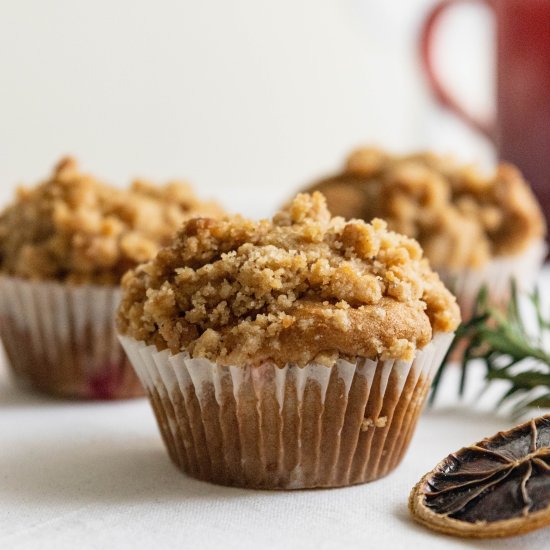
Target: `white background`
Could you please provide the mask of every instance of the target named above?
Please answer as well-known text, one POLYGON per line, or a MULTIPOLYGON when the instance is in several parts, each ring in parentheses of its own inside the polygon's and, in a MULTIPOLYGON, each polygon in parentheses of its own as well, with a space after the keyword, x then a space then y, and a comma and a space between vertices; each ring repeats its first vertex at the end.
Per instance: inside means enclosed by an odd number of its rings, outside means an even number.
MULTIPOLYGON (((160 181, 177 176, 190 180, 204 196, 217 196, 230 210, 247 209, 250 216, 267 215, 302 184, 339 166, 349 149, 361 143, 375 143, 400 151, 427 146, 457 153, 469 161, 490 159, 490 146, 432 103, 418 60, 418 30, 431 0, 391 2, 384 0, 200 0, 98 0, 91 2, 68 0, 0 0, 0 205, 10 198, 17 183, 31 184, 46 176, 57 159, 68 152, 77 156, 85 169, 121 186, 133 176, 144 176, 160 181)), ((457 8, 440 27, 438 65, 459 94, 484 113, 491 104, 491 17, 476 6, 457 8)))

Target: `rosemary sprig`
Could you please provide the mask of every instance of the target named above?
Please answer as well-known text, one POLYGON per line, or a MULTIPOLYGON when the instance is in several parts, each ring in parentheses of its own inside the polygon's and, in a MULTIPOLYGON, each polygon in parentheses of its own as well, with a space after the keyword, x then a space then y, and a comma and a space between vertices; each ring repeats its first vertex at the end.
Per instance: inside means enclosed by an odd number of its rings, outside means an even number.
POLYGON ((510 290, 510 300, 507 308, 503 311, 490 303, 488 290, 483 286, 477 297, 472 318, 459 327, 450 349, 434 379, 430 401, 434 401, 443 375, 449 363, 448 358, 458 346, 465 347, 461 368, 459 394, 463 396, 469 369, 473 360, 483 363, 485 370, 485 391, 492 382, 499 380, 507 382, 509 387, 496 406, 511 405, 513 414, 518 415, 533 407, 550 407, 550 350, 544 349, 544 336, 550 334, 550 318, 545 317, 542 312, 540 296, 538 289, 528 296, 531 307, 534 311, 536 319, 535 331, 530 333, 526 326, 526 321, 520 309, 519 297, 516 284, 512 280, 510 290))

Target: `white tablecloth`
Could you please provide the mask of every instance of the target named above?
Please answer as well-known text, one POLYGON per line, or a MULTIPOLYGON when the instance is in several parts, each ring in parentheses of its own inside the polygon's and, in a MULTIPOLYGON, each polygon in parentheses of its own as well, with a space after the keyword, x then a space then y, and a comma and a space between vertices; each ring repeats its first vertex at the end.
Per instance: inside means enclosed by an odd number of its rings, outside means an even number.
POLYGON ((240 550, 281 548, 290 549, 379 549, 500 548, 549 548, 550 529, 503 541, 465 541, 437 535, 413 523, 407 511, 407 497, 415 482, 451 451, 512 425, 511 419, 485 411, 487 403, 471 404, 479 384, 474 375, 470 380, 470 404, 458 403, 455 393, 459 369, 452 370, 445 380, 438 406, 424 412, 408 453, 399 468, 386 478, 370 484, 342 489, 289 492, 268 492, 219 487, 188 478, 172 466, 164 449, 148 402, 144 399, 111 403, 82 403, 54 400, 20 391, 11 384, 4 365, 0 364, 0 549, 130 549, 134 550, 172 548, 240 550))

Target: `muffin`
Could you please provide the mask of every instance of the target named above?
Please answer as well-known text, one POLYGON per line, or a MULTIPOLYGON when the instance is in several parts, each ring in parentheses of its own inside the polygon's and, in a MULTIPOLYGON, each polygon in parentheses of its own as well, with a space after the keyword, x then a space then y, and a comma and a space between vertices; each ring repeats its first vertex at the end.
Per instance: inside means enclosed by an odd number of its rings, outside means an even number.
POLYGON ((197 214, 218 215, 221 210, 215 204, 199 202, 186 184, 172 182, 160 188, 139 180, 126 190, 116 189, 80 172, 74 159, 66 158, 59 163, 48 180, 31 189, 19 189, 15 202, 0 213, 0 333, 16 380, 48 393, 75 398, 118 398, 142 395, 143 390, 119 345, 114 328, 114 315, 119 298, 120 279, 127 270, 153 257, 160 246, 165 245, 188 216, 197 214))
POLYGON ((117 319, 121 342, 147 391, 171 460, 188 475, 215 483, 253 488, 284 489, 343 486, 371 481, 385 475, 398 465, 408 446, 433 376, 447 349, 460 318, 455 299, 429 266, 417 241, 388 230, 384 221, 376 219, 370 224, 331 217, 322 194, 301 195, 271 220, 251 221, 238 216, 219 219, 198 218, 186 221, 171 244, 160 250, 154 259, 125 274, 122 284, 123 292, 117 319))
POLYGON ((445 283, 456 294, 464 320, 470 318, 479 289, 483 284, 487 284, 494 303, 506 303, 509 297, 510 279, 514 277, 524 290, 532 287, 546 255, 544 218, 537 202, 528 185, 516 168, 508 164, 500 164, 494 173, 486 175, 473 166, 461 166, 448 157, 427 153, 404 156, 395 156, 374 148, 357 149, 350 155, 342 172, 317 182, 310 186, 307 190, 319 190, 326 196, 329 209, 336 215, 367 220, 377 217, 386 220, 390 229, 414 238, 419 242, 431 264, 445 283))

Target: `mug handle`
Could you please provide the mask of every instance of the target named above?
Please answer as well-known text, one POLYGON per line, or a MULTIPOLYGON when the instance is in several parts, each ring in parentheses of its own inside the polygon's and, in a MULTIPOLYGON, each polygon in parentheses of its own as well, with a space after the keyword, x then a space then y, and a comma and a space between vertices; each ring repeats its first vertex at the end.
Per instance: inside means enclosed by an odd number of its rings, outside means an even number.
POLYGON ((492 3, 487 0, 443 0, 435 5, 429 13, 421 31, 420 44, 420 53, 423 67, 428 79, 429 84, 437 100, 445 107, 454 113, 468 125, 482 134, 492 141, 495 142, 495 124, 481 120, 469 113, 453 96, 442 82, 435 69, 435 65, 433 60, 434 42, 434 32, 439 22, 442 15, 452 6, 459 3, 470 2, 479 2, 492 7, 492 3))

